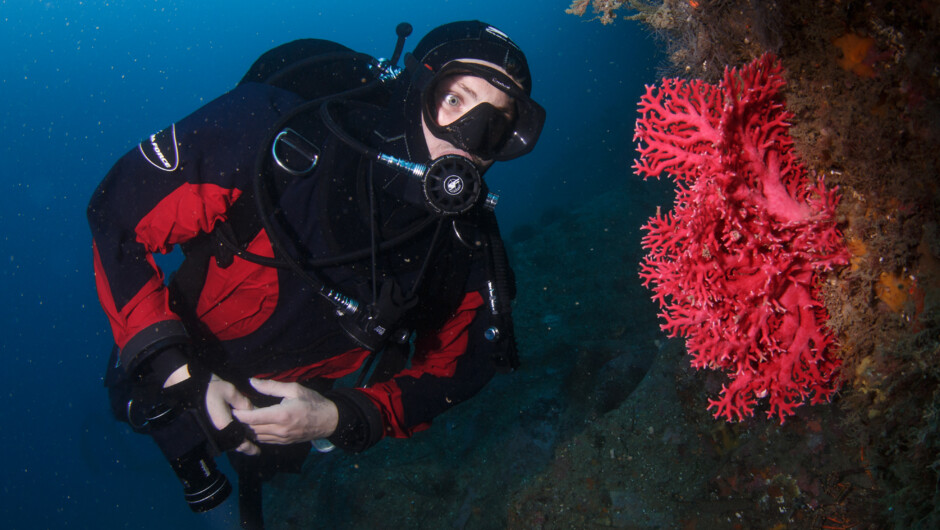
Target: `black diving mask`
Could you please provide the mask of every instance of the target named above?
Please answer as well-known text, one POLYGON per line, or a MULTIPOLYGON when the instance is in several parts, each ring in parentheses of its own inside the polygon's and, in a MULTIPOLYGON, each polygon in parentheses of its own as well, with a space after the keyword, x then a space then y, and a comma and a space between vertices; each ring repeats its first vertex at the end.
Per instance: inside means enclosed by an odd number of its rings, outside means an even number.
POLYGON ((545 120, 545 110, 534 101, 507 75, 497 69, 476 63, 453 61, 442 67, 422 93, 422 110, 425 122, 433 135, 484 160, 503 161, 513 159, 528 153, 534 148, 545 120), (510 110, 500 109, 488 102, 483 102, 475 106, 451 123, 441 126, 437 121, 438 92, 442 82, 456 75, 468 75, 480 78, 510 96, 510 110))

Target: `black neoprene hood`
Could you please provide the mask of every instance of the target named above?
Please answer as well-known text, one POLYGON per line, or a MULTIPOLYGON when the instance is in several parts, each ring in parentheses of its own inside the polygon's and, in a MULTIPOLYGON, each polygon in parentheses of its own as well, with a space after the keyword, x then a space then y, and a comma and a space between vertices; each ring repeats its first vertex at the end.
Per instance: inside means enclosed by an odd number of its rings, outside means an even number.
POLYGON ((505 33, 484 22, 474 20, 449 23, 438 27, 429 32, 417 45, 412 55, 421 63, 431 67, 434 72, 449 62, 459 59, 476 59, 486 61, 502 67, 508 74, 520 84, 527 95, 531 95, 531 78, 527 61, 523 52, 505 33))

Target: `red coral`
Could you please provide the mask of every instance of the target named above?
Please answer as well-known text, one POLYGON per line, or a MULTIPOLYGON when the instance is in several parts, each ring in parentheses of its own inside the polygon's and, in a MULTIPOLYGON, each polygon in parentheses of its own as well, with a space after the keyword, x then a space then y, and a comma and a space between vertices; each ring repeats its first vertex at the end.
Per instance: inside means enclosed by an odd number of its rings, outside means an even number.
POLYGON ((825 324, 829 316, 816 295, 817 272, 847 263, 848 251, 833 218, 838 199, 837 190, 827 190, 821 179, 813 182, 796 156, 788 133, 790 116, 779 93, 785 83, 779 61, 769 53, 740 69, 728 69, 718 87, 704 82, 664 79, 662 88, 649 86, 640 102, 635 137, 640 142, 636 173, 645 178, 669 174, 678 185, 674 211, 649 219, 642 245, 648 250, 639 274, 662 308, 663 330, 685 339, 694 367, 727 371, 730 379, 717 400, 709 400, 709 409, 731 421, 751 416, 758 399, 767 397, 768 417, 778 416, 781 422, 809 397, 813 404, 829 400, 839 386, 836 375, 841 362, 832 354, 833 338, 825 324))

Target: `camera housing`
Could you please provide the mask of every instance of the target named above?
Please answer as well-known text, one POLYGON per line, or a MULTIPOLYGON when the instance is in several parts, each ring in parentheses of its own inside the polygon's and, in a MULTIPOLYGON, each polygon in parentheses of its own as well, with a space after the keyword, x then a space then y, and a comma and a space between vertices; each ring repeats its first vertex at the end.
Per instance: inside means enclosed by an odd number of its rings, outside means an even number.
POLYGON ((135 407, 133 399, 128 404, 128 417, 134 430, 150 434, 168 461, 183 487, 183 495, 192 511, 198 513, 206 512, 222 504, 232 492, 232 487, 226 476, 217 467, 214 458, 219 452, 208 435, 205 425, 206 420, 195 410, 185 409, 178 405, 170 407, 162 403, 148 407, 135 407))

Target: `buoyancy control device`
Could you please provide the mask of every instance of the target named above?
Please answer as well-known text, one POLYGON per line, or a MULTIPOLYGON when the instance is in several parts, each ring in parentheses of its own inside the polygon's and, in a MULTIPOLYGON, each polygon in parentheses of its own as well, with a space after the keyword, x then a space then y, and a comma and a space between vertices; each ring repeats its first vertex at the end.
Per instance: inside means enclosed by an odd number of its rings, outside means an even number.
MULTIPOLYGON (((511 302, 515 295, 515 285, 493 212, 497 197, 488 194, 480 173, 470 160, 447 156, 425 165, 393 157, 371 149, 345 131, 333 118, 332 109, 347 102, 380 106, 388 103, 388 86, 402 73, 396 64, 411 26, 402 23, 397 29, 398 39, 391 61, 380 61, 330 41, 311 39, 290 42, 261 55, 241 81, 267 83, 299 94, 306 101, 274 125, 256 163, 254 184, 228 209, 226 221, 182 246, 186 257, 171 279, 173 307, 185 321, 196 322, 194 310, 204 284, 210 260, 214 259, 219 267, 228 267, 236 256, 265 266, 287 268, 299 275, 335 306, 342 328, 359 344, 376 353, 391 341, 405 339, 397 328, 400 315, 414 305, 414 285, 408 294, 395 284, 384 284, 370 304, 363 304, 329 286, 317 276, 316 269, 375 256, 377 251, 398 246, 436 223, 428 258, 445 225, 464 246, 486 252, 487 309, 491 316, 483 339, 503 346, 494 349, 494 364, 504 372, 518 367, 511 317, 511 302), (420 185, 429 220, 390 239, 357 251, 324 259, 302 261, 290 255, 271 214, 278 196, 293 179, 303 178, 317 166, 322 138, 312 138, 288 126, 290 119, 300 113, 317 110, 332 134, 375 162, 407 173, 420 185), (246 252, 249 242, 264 228, 275 247, 275 259, 246 252)), ((105 382, 109 386, 116 417, 132 424, 136 430, 152 435, 169 460, 184 487, 186 498, 194 512, 211 509, 225 500, 232 488, 213 463, 219 452, 204 418, 176 405, 157 402, 145 406, 133 397, 134 382, 120 367, 113 352, 105 382), (135 419, 135 410, 144 415, 135 419)), ((289 456, 275 455, 271 462, 232 460, 238 469, 242 528, 262 528, 260 485, 268 469, 286 470, 304 460, 306 446, 286 446, 289 456)))
POLYGON ((396 65, 405 39, 411 32, 410 25, 403 23, 396 30, 398 38, 391 60, 378 60, 331 41, 308 39, 290 42, 266 52, 255 62, 240 82, 261 82, 296 92, 307 101, 290 111, 271 127, 266 147, 259 150, 254 169, 254 186, 231 206, 227 221, 183 246, 187 258, 172 278, 172 290, 181 314, 196 306, 211 257, 223 268, 236 256, 262 265, 290 269, 334 306, 341 327, 357 344, 375 353, 391 341, 405 341, 410 333, 397 325, 401 316, 416 304, 415 295, 424 269, 409 290, 392 283, 379 285, 373 276, 374 296, 367 304, 329 284, 316 272, 320 267, 340 265, 372 256, 374 268, 375 253, 402 244, 436 223, 437 227, 425 261, 429 261, 435 242, 446 225, 469 248, 486 252, 488 279, 488 307, 493 317, 484 337, 491 342, 506 342, 493 359, 499 369, 506 372, 518 366, 512 329, 511 308, 515 285, 493 212, 499 197, 488 192, 479 170, 469 158, 449 154, 424 164, 392 156, 367 145, 349 132, 334 118, 335 108, 351 105, 388 106, 392 85, 403 71, 396 65), (288 125, 296 116, 315 110, 328 132, 369 160, 407 176, 409 186, 421 192, 405 192, 406 199, 430 212, 426 221, 386 241, 376 242, 369 248, 316 260, 299 260, 271 214, 283 189, 295 178, 305 178, 318 164, 322 139, 301 133, 288 125), (265 230, 276 252, 274 259, 246 252, 245 248, 261 228, 265 230), (474 237, 465 237, 468 223, 474 225, 474 237), (474 223, 460 221, 471 213, 474 223))

